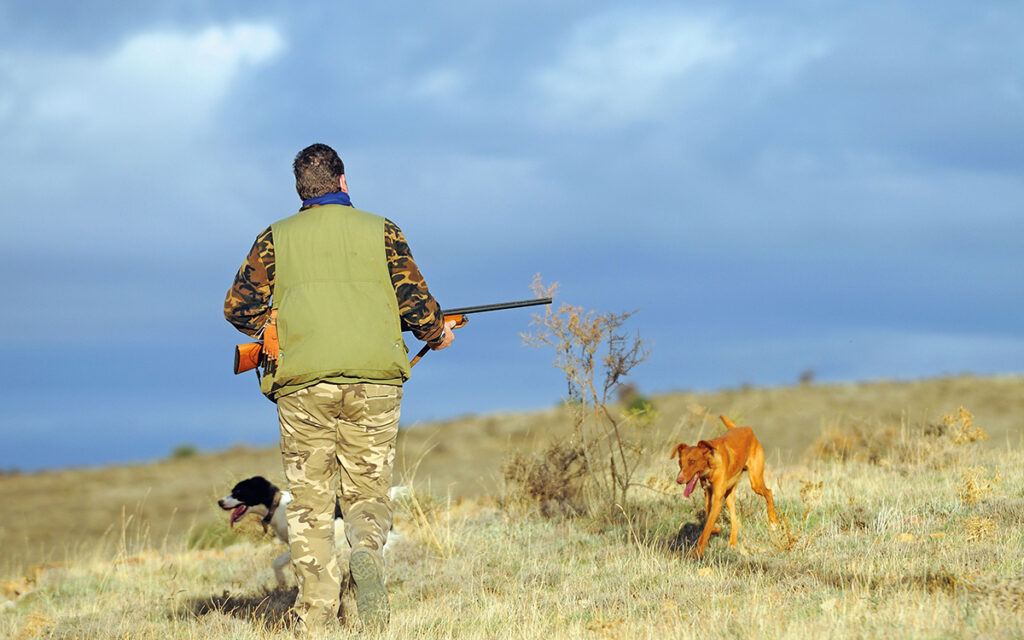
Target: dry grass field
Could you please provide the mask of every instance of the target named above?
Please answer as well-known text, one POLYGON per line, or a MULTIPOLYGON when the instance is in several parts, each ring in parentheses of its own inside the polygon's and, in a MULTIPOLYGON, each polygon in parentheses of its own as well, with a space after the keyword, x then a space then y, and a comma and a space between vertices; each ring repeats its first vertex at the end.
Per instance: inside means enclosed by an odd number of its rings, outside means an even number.
MULTIPOLYGON (((1024 378, 961 378, 671 394, 651 398, 660 417, 638 434, 645 450, 636 488, 618 512, 546 519, 528 504, 508 501, 502 466, 514 451, 535 452, 568 433, 571 423, 562 408, 522 414, 472 417, 405 430, 401 433, 397 481, 412 484, 412 496, 398 504, 399 539, 388 551, 393 620, 385 637, 448 638, 802 638, 814 635, 847 638, 1024 637, 1024 378), (762 502, 743 481, 736 500, 740 518, 739 548, 727 547, 728 516, 722 515, 723 534, 714 536, 702 561, 685 553, 699 532, 701 491, 684 500, 668 452, 674 443, 719 435, 718 413, 754 427, 768 454, 766 479, 786 526, 769 530, 762 502)), ((256 473, 281 481, 276 450, 237 449, 127 467, 0 476, 0 638, 287 638, 286 613, 296 590, 274 590, 270 561, 284 550, 251 521, 232 533, 213 502, 237 480, 256 473)))

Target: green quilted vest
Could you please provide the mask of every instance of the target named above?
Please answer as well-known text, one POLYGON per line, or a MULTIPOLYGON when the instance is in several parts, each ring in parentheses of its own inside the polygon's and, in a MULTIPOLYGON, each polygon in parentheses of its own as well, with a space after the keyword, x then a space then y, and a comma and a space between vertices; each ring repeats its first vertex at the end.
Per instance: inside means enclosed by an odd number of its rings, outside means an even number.
POLYGON ((281 350, 276 372, 262 378, 261 389, 271 400, 323 381, 340 383, 365 382, 401 385, 410 375, 406 347, 402 338, 398 306, 386 258, 384 244, 384 218, 346 206, 324 205, 308 209, 271 225, 276 269, 272 307, 278 309, 278 332, 281 350))

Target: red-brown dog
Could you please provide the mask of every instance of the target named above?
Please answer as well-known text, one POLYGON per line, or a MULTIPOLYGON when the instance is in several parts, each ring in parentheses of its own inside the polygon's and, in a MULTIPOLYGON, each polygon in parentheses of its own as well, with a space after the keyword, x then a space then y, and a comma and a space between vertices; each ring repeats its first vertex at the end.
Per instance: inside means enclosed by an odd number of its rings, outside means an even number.
POLYGON ((736 547, 739 524, 734 509, 734 491, 743 471, 747 470, 752 489, 766 500, 770 523, 778 523, 770 490, 764 485, 763 474, 765 461, 763 448, 749 426, 737 427, 725 416, 719 416, 728 429, 725 435, 711 440, 703 440, 693 447, 680 443, 674 448, 670 457, 678 457, 680 471, 676 482, 686 485, 684 496, 689 497, 699 479, 705 494, 706 523, 693 553, 697 557, 701 557, 712 533, 718 533, 721 529, 716 524, 724 498, 729 511, 731 527, 729 546, 736 547))

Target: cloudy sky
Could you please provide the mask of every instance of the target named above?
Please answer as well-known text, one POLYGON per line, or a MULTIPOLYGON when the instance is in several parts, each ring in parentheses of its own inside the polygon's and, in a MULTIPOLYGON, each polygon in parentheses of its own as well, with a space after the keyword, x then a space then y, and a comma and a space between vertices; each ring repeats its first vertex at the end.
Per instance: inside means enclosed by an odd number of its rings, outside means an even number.
MULTIPOLYGON (((821 381, 1021 372, 1024 359, 1024 66, 1024 10, 1018 2, 565 2, 468 3, 219 3, 199 1, 143 2, 0 1, 0 149, 5 288, 0 349, 3 365, 0 467, 28 469, 154 458, 185 442, 207 448, 276 442, 275 408, 259 395, 254 377, 230 375, 232 346, 242 338, 221 317, 223 294, 258 231, 298 207, 289 165, 297 150, 317 140, 333 145, 344 158, 354 204, 394 219, 403 229, 436 297, 448 307, 527 298, 534 273, 561 284, 561 299, 601 311, 638 311, 629 324, 652 348, 634 380, 646 392, 792 383, 808 369, 821 381)), ((475 317, 448 351, 427 356, 406 388, 404 424, 471 413, 551 406, 565 391, 550 353, 521 346, 528 311, 475 317)))

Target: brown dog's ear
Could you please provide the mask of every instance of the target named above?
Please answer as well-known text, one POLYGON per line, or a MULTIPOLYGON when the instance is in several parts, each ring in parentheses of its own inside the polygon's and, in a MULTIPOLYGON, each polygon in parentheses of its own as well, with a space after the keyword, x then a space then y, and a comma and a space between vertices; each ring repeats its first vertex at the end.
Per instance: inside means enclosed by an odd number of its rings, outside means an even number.
POLYGON ((720 454, 714 444, 708 441, 701 440, 703 441, 698 442, 697 447, 700 448, 702 454, 707 464, 712 465, 714 460, 720 458, 720 454))
POLYGON ((681 453, 684 450, 689 447, 684 443, 678 443, 672 451, 670 458, 677 458, 681 453))

